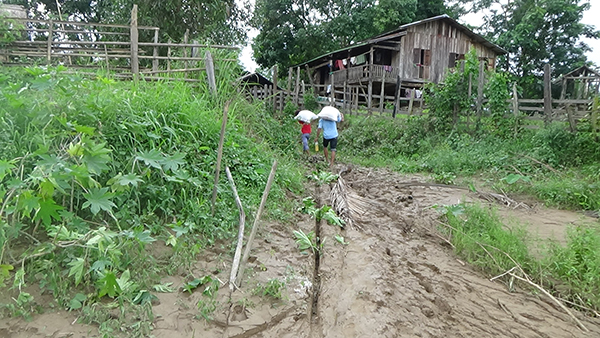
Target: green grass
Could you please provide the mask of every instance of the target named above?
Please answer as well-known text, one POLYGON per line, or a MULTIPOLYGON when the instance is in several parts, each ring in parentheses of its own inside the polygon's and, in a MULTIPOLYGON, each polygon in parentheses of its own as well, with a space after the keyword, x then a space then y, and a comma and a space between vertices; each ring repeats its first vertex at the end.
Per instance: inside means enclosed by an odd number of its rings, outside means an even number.
MULTIPOLYGON (((445 177, 454 177, 458 181, 473 181, 484 182, 489 188, 501 191, 527 194, 538 198, 550 206, 578 210, 600 210, 600 166, 600 143, 594 139, 588 125, 583 121, 577 134, 571 134, 561 125, 553 125, 548 128, 535 131, 521 130, 516 138, 502 138, 486 132, 476 135, 452 131, 446 135, 437 134, 427 116, 411 117, 407 119, 392 119, 373 117, 348 116, 340 134, 340 159, 366 166, 387 167, 406 173, 427 173, 443 182, 445 177), (512 173, 527 177, 527 181, 520 180, 509 185, 504 179, 512 173)), ((489 121, 484 120, 483 130, 491 127, 484 124, 489 121)))

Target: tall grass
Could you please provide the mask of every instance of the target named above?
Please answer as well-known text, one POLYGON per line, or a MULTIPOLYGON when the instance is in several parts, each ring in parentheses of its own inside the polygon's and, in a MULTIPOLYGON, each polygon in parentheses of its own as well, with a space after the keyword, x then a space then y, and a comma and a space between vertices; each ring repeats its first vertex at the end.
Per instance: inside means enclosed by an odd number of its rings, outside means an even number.
POLYGON ((203 81, 196 88, 183 82, 118 82, 105 73, 94 79, 64 74, 64 67, 52 68, 2 69, 0 80, 0 287, 11 282, 20 288, 28 282, 41 283, 52 291, 62 306, 72 305, 77 286, 85 285, 88 304, 106 296, 134 300, 141 291, 151 289, 151 283, 157 280, 159 267, 150 268, 135 264, 147 255, 146 247, 158 239, 174 247, 176 253, 186 252, 193 257, 204 246, 231 239, 237 226, 237 211, 231 190, 224 176, 219 182, 216 212, 212 215, 210 204, 221 121, 225 102, 231 101, 222 162, 230 167, 247 214, 251 216, 259 203, 273 159, 278 157, 280 164, 269 202, 272 217, 288 217, 292 207, 285 197, 285 191, 300 191, 303 176, 289 149, 297 133, 291 119, 276 118, 262 105, 248 103, 233 85, 240 71, 234 63, 217 63, 218 95, 211 94, 203 81), (132 289, 113 285, 116 280, 125 280, 136 275, 132 289))
POLYGON ((470 181, 474 179, 500 191, 523 193, 538 197, 549 205, 572 209, 600 210, 600 187, 599 183, 600 144, 594 138, 586 123, 582 123, 577 134, 572 134, 559 125, 537 131, 522 130, 515 138, 501 138, 489 133, 474 135, 453 131, 443 135, 434 132, 428 116, 410 117, 406 119, 386 119, 382 118, 349 116, 344 130, 340 135, 340 159, 345 159, 365 165, 387 166, 403 172, 424 172, 441 177, 462 177, 470 181), (510 174, 523 176, 523 180, 515 182, 504 180, 510 174))

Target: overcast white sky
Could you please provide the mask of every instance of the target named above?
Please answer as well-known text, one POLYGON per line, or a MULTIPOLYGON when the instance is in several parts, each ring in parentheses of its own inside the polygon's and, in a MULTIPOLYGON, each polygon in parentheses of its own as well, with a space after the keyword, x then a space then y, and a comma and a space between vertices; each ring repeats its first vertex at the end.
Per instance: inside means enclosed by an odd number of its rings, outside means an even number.
MULTIPOLYGON (((252 40, 258 33, 258 31, 252 29, 249 33, 249 44, 243 48, 240 58, 241 63, 248 71, 253 72, 257 67, 257 65, 252 58, 252 50, 250 46, 252 40)), ((584 15, 582 22, 586 24, 593 25, 598 29, 600 29, 600 23, 596 20, 600 20, 600 0, 589 0, 591 7, 584 15)), ((587 53, 588 60, 593 61, 596 65, 600 66, 600 39, 583 39, 592 49, 592 51, 587 53)), ((482 15, 478 14, 466 16, 466 17, 460 21, 474 25, 481 24, 482 15)))

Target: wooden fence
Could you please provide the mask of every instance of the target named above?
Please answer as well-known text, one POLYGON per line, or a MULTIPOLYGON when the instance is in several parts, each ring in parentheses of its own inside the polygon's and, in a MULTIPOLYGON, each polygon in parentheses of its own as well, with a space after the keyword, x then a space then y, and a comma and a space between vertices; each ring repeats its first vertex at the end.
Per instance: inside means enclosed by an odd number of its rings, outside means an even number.
MULTIPOLYGON (((96 69, 101 68, 114 72, 116 78, 142 78, 146 80, 178 80, 190 82, 206 81, 200 79, 199 73, 206 71, 207 64, 212 64, 212 56, 208 50, 238 50, 238 47, 200 44, 194 41, 189 41, 189 32, 186 32, 183 43, 159 42, 160 28, 156 27, 138 25, 137 14, 137 5, 134 5, 131 14, 131 23, 127 25, 106 24, 68 21, 38 20, 26 18, 4 18, 12 25, 10 32, 16 40, 0 47, 0 63, 9 66, 23 66, 42 63, 51 64, 65 64, 74 69, 96 69), (207 49, 206 55, 200 55, 201 49, 207 49)), ((218 61, 237 62, 237 59, 223 59, 218 61)))
MULTIPOLYGON (((507 101, 507 117, 511 115, 519 115, 526 121, 525 128, 536 129, 555 121, 567 123, 571 131, 575 131, 578 121, 585 119, 592 121, 598 121, 598 110, 593 108, 593 99, 555 99, 551 97, 550 67, 546 64, 544 82, 544 98, 538 99, 527 99, 518 97, 516 85, 513 85, 512 98, 507 101)), ((346 114, 363 115, 378 115, 386 117, 394 117, 398 115, 421 115, 426 106, 422 96, 415 97, 416 90, 410 90, 409 98, 400 96, 402 89, 402 80, 398 78, 396 96, 371 93, 369 94, 366 86, 356 85, 334 86, 327 97, 316 97, 318 105, 322 106, 334 105, 346 114)), ((287 102, 291 102, 297 106, 303 108, 306 96, 325 91, 329 85, 306 84, 300 80, 299 70, 296 75, 294 88, 292 87, 293 75, 290 71, 286 90, 273 85, 255 86, 249 86, 247 92, 250 99, 268 100, 275 110, 281 111, 287 102)), ((470 78, 468 86, 469 93, 473 92, 476 97, 470 115, 474 116, 480 114, 485 115, 484 106, 487 100, 483 97, 483 89, 485 85, 484 76, 480 77, 474 80, 470 78)), ((277 71, 275 68, 273 74, 274 83, 277 83, 277 71)))

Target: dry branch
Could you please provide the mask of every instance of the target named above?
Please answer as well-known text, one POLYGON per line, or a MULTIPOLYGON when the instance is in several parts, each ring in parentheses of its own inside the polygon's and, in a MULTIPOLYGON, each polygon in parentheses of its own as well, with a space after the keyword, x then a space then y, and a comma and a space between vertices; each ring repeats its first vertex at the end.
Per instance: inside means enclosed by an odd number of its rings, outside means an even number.
POLYGON ((543 288, 537 284, 533 282, 527 278, 523 278, 514 274, 511 272, 509 275, 519 280, 529 284, 533 286, 550 298, 560 306, 576 323, 582 330, 586 332, 590 332, 572 313, 569 309, 547 291, 543 288))
POLYGON ((236 279, 236 284, 240 287, 244 271, 244 267, 249 257, 252 246, 252 244, 258 228, 258 224, 263 210, 275 175, 277 164, 276 159, 273 163, 271 171, 269 175, 265 189, 262 196, 261 201, 254 220, 250 236, 249 236, 240 265, 241 270, 236 279))
POLYGON ((229 167, 226 167, 226 174, 232 188, 235 199, 236 204, 239 210, 239 222, 238 239, 232 265, 229 283, 229 287, 231 292, 233 292, 236 277, 240 261, 241 255, 241 251, 243 243, 244 228, 245 222, 245 215, 242 204, 237 191, 233 178, 229 169, 229 167))

